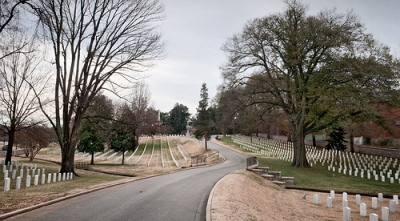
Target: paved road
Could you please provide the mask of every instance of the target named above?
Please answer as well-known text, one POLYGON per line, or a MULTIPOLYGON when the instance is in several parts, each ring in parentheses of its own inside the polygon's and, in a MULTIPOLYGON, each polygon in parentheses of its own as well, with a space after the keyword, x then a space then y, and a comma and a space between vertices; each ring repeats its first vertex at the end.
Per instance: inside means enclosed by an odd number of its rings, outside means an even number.
POLYGON ((151 178, 137 181, 113 187, 87 194, 26 213, 11 218, 8 220, 39 220, 43 221, 47 220, 51 221, 56 220, 70 221, 87 220, 117 220, 164 221, 189 221, 193 220, 198 221, 202 221, 206 220, 206 206, 209 194, 216 182, 224 176, 232 171, 245 168, 245 156, 236 152, 220 146, 212 142, 209 142, 209 148, 219 151, 222 155, 226 157, 226 162, 218 165, 182 171, 175 173, 151 178))

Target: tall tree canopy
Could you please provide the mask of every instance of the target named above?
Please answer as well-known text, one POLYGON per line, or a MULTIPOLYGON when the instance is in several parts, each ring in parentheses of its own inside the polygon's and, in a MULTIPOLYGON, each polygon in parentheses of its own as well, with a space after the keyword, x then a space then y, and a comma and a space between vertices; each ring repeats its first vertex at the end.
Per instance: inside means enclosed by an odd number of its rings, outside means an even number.
POLYGON ((156 0, 107 0, 103 1, 87 0, 39 0, 32 3, 42 25, 46 43, 50 43, 53 50, 53 58, 55 70, 54 77, 54 116, 47 112, 46 114, 56 132, 61 149, 61 172, 74 172, 74 153, 78 138, 78 131, 83 117, 90 103, 100 91, 106 88, 114 89, 122 84, 121 79, 126 83, 136 81, 135 72, 144 70, 151 65, 150 61, 160 57, 163 47, 160 34, 156 32, 157 23, 163 19, 163 6, 156 0))
POLYGON ((170 112, 169 117, 169 122, 172 127, 173 127, 174 131, 173 133, 178 134, 183 134, 186 130, 187 121, 188 121, 190 115, 189 113, 189 109, 185 106, 182 104, 180 104, 176 103, 174 107, 170 112))
POLYGON ((295 0, 287 2, 287 7, 284 12, 249 21, 241 33, 229 38, 223 48, 227 56, 227 61, 222 68, 224 79, 228 82, 227 87, 245 87, 243 95, 248 105, 264 103, 271 107, 279 108, 285 115, 290 124, 294 146, 292 166, 301 167, 309 167, 304 144, 305 135, 325 128, 351 115, 357 115, 379 103, 388 103, 396 97, 396 90, 398 77, 397 62, 392 57, 388 48, 376 43, 371 35, 364 33, 364 27, 352 12, 341 14, 333 10, 323 11, 313 16, 307 16, 307 7, 295 0))

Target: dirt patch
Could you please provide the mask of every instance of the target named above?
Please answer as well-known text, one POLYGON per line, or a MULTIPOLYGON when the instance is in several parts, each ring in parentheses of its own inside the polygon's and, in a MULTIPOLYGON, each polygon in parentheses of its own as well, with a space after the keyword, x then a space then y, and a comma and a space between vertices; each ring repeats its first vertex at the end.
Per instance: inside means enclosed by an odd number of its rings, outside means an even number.
MULTIPOLYGON (((333 202, 333 208, 328 208, 326 202, 329 193, 308 192, 296 190, 288 190, 280 187, 248 171, 242 170, 228 175, 219 181, 215 187, 212 195, 211 214, 212 221, 239 220, 278 221, 296 220, 301 221, 331 221, 342 220, 342 194, 337 194, 333 202), (318 194, 318 204, 314 203, 313 198, 314 194, 318 194), (306 195, 304 200, 304 193, 306 195)), ((356 221, 367 221, 370 217, 361 217, 359 208, 355 202, 355 196, 348 195, 348 204, 351 209, 351 220, 356 221)), ((381 219, 381 208, 384 206, 389 206, 389 199, 384 199, 384 201, 379 203, 378 209, 371 208, 371 197, 362 197, 362 202, 367 203, 367 215, 370 213, 376 213, 381 219)), ((390 213, 390 220, 400 220, 400 213, 390 213)))

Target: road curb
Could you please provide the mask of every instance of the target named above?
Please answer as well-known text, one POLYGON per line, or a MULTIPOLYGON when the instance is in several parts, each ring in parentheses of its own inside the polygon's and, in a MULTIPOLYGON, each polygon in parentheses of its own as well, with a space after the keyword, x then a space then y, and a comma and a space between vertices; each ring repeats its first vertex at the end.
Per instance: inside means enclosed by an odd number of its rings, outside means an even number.
POLYGON ((0 220, 3 220, 17 215, 20 214, 28 212, 42 207, 54 204, 61 201, 77 197, 86 194, 97 191, 115 186, 116 186, 143 179, 151 178, 149 177, 143 177, 145 178, 132 179, 119 182, 92 189, 78 193, 58 198, 32 206, 20 209, 7 213, 0 215, 0 220))
POLYGON ((232 173, 230 173, 226 175, 217 181, 217 182, 214 186, 209 195, 208 202, 207 200, 206 213, 206 221, 212 221, 212 215, 211 211, 212 207, 212 200, 214 192, 216 188, 226 176, 230 175, 232 173))

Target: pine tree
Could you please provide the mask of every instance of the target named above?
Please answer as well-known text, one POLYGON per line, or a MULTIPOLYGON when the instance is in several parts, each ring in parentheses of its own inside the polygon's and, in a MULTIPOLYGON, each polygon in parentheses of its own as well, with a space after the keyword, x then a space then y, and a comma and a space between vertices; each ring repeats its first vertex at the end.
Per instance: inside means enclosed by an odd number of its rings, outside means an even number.
POLYGON ((195 131, 194 133, 196 138, 199 139, 204 138, 205 142, 205 150, 207 150, 207 141, 210 140, 211 136, 211 121, 210 116, 208 110, 208 89, 206 85, 206 83, 203 83, 201 88, 199 105, 197 109, 197 117, 194 123, 195 131))

